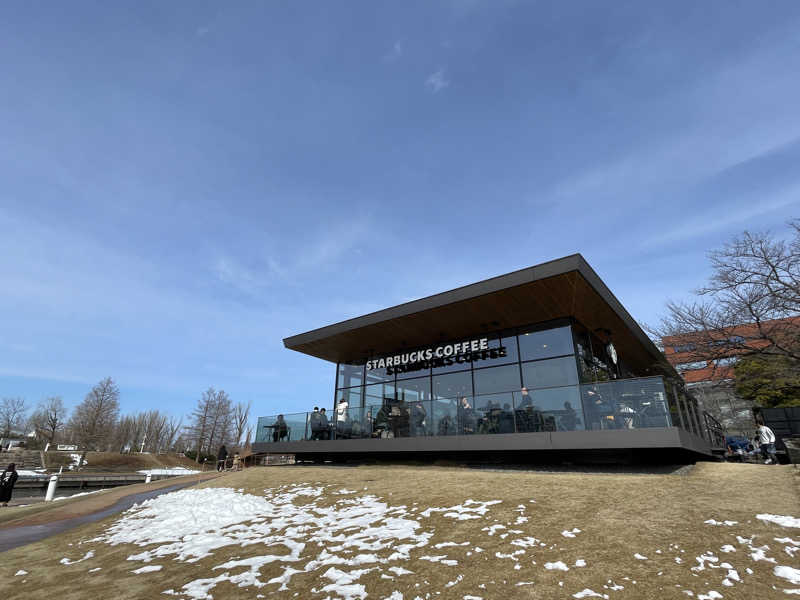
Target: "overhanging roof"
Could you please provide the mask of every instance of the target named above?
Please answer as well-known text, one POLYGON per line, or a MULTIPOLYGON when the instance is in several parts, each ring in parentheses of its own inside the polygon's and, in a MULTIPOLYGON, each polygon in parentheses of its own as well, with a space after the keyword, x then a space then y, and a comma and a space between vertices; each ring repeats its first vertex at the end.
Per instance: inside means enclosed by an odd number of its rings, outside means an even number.
POLYGON ((661 353, 579 253, 527 268, 286 338, 283 344, 289 349, 334 362, 346 362, 424 346, 440 341, 460 339, 486 332, 573 316, 591 330, 603 329, 611 331, 611 338, 620 355, 641 372, 652 370, 656 363, 673 372, 661 353))

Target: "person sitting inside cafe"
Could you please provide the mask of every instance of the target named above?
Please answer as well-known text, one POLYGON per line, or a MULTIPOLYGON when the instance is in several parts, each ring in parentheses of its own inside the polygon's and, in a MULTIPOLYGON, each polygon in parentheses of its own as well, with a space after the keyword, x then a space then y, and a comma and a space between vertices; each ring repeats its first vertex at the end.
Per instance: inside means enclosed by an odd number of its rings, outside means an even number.
POLYGON ((458 419, 462 434, 470 434, 475 433, 477 422, 475 412, 469 402, 467 397, 463 396, 460 401, 458 408, 458 419))
POLYGON ((518 431, 523 432, 536 432, 543 430, 543 417, 541 411, 534 403, 530 395, 527 387, 523 386, 521 389, 521 398, 516 410, 517 424, 518 431))
POLYGON ((275 423, 273 427, 273 442, 277 442, 288 436, 288 426, 284 419, 284 417, 281 413, 277 418, 275 423))
POLYGON ((560 428, 563 430, 571 431, 575 430, 578 423, 578 418, 574 409, 569 401, 565 401, 563 413, 560 417, 560 428))
POLYGON ((636 414, 635 410, 625 403, 620 403, 618 410, 619 416, 619 422, 617 426, 620 428, 629 429, 635 428, 635 420, 636 414))
POLYGON ((389 429, 389 416, 391 411, 390 406, 388 401, 385 401, 376 415, 374 420, 372 432, 372 437, 388 437, 390 432, 389 429))

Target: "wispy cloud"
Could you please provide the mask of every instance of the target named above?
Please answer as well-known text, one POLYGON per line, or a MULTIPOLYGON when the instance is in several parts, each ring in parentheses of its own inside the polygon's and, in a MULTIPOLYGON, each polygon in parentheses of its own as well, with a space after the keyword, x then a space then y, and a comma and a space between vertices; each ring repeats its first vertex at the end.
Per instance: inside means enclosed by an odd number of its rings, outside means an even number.
POLYGON ((404 48, 403 43, 400 39, 393 44, 391 49, 384 55, 384 59, 388 61, 395 61, 399 59, 403 56, 404 52, 404 48))
POLYGON ((436 94, 448 87, 451 81, 447 79, 445 73, 445 69, 440 69, 429 75, 425 83, 426 87, 433 93, 436 94))

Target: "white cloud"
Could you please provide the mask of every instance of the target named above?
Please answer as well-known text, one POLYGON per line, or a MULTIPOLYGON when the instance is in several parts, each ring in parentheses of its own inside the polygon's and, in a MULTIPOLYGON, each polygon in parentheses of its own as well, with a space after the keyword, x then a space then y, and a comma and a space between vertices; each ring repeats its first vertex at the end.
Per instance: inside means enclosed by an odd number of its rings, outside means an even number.
POLYGON ((440 69, 427 77, 425 84, 434 94, 438 93, 450 85, 450 81, 446 78, 444 69, 440 69))
POLYGON ((384 59, 388 61, 393 61, 397 60, 403 56, 404 51, 404 47, 402 41, 398 39, 393 45, 391 49, 384 55, 384 59))

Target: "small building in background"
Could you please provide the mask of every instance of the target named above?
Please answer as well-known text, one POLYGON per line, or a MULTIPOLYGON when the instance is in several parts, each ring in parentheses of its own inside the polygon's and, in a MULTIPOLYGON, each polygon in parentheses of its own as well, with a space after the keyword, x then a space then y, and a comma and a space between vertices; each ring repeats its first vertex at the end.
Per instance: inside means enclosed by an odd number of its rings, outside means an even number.
POLYGON ((768 345, 757 328, 779 331, 788 326, 796 327, 795 320, 783 319, 765 322, 758 325, 752 323, 729 327, 724 330, 700 331, 661 338, 664 355, 681 376, 703 409, 720 422, 729 435, 739 435, 752 438, 756 427, 753 414, 753 403, 736 395, 736 385, 735 366, 740 358, 768 345))

